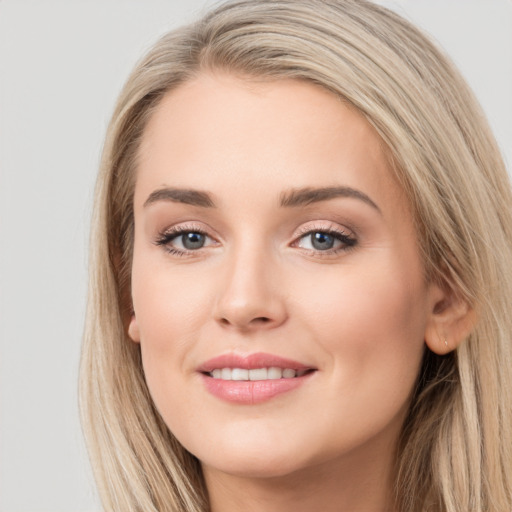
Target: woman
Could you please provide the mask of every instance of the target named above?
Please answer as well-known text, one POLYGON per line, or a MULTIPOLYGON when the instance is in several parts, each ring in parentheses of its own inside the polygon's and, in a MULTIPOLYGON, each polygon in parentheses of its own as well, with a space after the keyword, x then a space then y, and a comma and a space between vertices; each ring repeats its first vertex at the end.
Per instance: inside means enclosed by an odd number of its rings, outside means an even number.
POLYGON ((511 456, 510 344, 512 325, 508 307, 512 291, 512 195, 503 162, 478 105, 457 71, 419 31, 390 11, 361 0, 230 1, 194 24, 166 35, 137 66, 123 90, 111 123, 97 188, 88 319, 82 359, 81 397, 84 425, 105 510, 130 511, 333 510, 398 511, 502 511, 512 509, 511 456))

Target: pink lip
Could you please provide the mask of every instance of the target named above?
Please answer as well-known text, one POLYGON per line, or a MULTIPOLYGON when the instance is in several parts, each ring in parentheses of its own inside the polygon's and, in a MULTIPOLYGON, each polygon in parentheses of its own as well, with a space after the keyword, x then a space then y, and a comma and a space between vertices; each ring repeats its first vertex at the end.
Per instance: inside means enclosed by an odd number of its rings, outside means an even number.
POLYGON ((274 397, 298 388, 308 380, 314 372, 309 372, 300 377, 262 380, 263 381, 232 381, 212 378, 208 373, 215 369, 228 368, 237 368, 250 369, 274 367, 287 368, 298 370, 316 370, 314 368, 292 360, 269 354, 257 353, 246 356, 231 353, 216 357, 205 362, 198 368, 207 391, 216 397, 231 403, 250 405, 267 401, 274 397))
POLYGON ((289 368, 297 370, 301 370, 314 369, 312 367, 290 359, 283 358, 279 356, 265 353, 255 353, 244 356, 233 353, 228 353, 211 359, 203 363, 197 370, 202 373, 209 372, 218 368, 233 368, 252 369, 273 367, 284 368, 289 368))

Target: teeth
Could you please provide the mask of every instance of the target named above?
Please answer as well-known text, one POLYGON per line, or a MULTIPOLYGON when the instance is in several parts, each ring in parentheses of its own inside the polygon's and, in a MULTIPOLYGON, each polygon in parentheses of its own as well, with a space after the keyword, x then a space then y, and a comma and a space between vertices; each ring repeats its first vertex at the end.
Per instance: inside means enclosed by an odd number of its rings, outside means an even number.
POLYGON ((250 371, 246 369, 234 368, 231 372, 231 380, 236 380, 240 381, 243 380, 248 380, 250 377, 250 371))
POLYGON ((282 368, 272 367, 268 369, 268 379, 275 380, 273 379, 278 379, 282 378, 282 368))
POLYGON ((267 368, 262 368, 258 369, 253 369, 249 370, 249 380, 254 381, 263 380, 267 380, 268 375, 268 371, 267 368))
POLYGON ((210 372, 210 376, 216 379, 239 381, 250 381, 273 380, 284 378, 302 377, 308 370, 301 370, 297 371, 289 368, 283 369, 276 367, 271 367, 269 368, 246 369, 238 368, 229 368, 215 369, 210 372))

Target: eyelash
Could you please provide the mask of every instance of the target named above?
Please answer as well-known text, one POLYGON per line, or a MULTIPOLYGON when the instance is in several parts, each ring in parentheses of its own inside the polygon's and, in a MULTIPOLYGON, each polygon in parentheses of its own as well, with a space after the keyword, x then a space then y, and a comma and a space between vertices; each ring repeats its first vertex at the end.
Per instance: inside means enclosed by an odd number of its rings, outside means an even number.
POLYGON ((160 233, 155 241, 155 245, 163 247, 170 255, 182 257, 195 255, 193 254, 199 250, 182 250, 171 246, 170 243, 177 238, 188 233, 196 233, 212 239, 206 232, 206 231, 196 226, 185 225, 183 226, 171 227, 160 233))
POLYGON ((358 241, 353 234, 349 234, 344 230, 333 227, 317 226, 309 227, 309 226, 301 229, 293 244, 295 246, 308 235, 310 236, 316 233, 320 233, 331 236, 343 244, 335 249, 322 250, 308 249, 303 248, 304 251, 315 254, 315 256, 324 257, 336 256, 337 254, 351 250, 357 245, 358 241))
MULTIPOLYGON (((342 252, 348 251, 354 248, 358 243, 356 238, 352 235, 347 234, 344 230, 331 227, 319 226, 302 228, 299 233, 295 238, 292 246, 298 247, 298 243, 307 236, 310 236, 316 233, 320 233, 331 236, 343 244, 335 249, 329 249, 325 250, 301 248, 304 251, 315 254, 316 256, 323 257, 334 256, 342 252)), ((155 241, 155 245, 163 247, 170 255, 181 257, 192 256, 204 247, 195 250, 188 249, 178 249, 170 245, 172 241, 188 233, 196 233, 208 238, 214 240, 206 231, 196 226, 189 225, 172 227, 160 233, 155 241)))

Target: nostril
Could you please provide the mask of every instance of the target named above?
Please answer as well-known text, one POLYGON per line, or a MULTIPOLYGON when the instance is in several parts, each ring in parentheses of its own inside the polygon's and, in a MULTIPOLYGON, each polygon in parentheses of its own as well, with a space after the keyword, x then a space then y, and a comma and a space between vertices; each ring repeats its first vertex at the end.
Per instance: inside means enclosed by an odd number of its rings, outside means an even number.
POLYGON ((266 323, 270 322, 270 319, 267 317, 258 317, 254 319, 253 318, 253 322, 258 323, 266 323))
MULTIPOLYGON (((251 325, 264 325, 270 323, 271 323, 271 319, 267 317, 256 317, 252 319, 247 323, 243 322, 247 327, 251 325)), ((226 326, 231 325, 237 325, 237 322, 233 321, 229 321, 231 320, 227 318, 220 318, 220 323, 226 326)))

